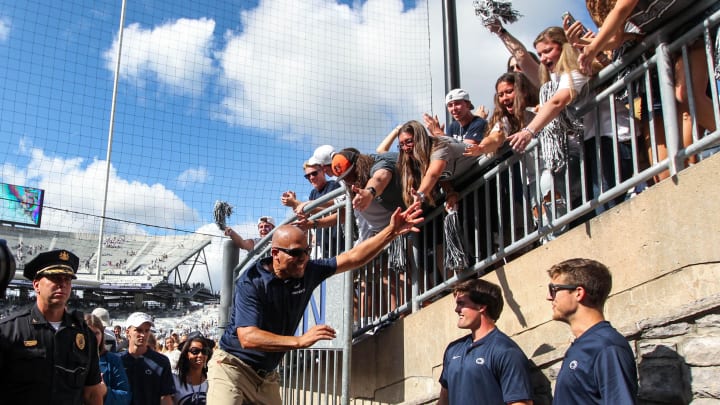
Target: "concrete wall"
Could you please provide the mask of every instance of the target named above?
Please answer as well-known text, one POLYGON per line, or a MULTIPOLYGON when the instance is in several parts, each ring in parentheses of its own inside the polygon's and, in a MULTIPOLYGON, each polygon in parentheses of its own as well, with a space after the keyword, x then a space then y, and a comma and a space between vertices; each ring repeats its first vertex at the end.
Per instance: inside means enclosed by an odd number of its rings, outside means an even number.
MULTIPOLYGON (((686 403, 694 396, 698 405, 710 397, 720 398, 720 314, 720 286, 720 187, 715 183, 720 177, 720 156, 716 155, 680 173, 675 181, 668 180, 649 189, 631 200, 519 258, 484 278, 502 286, 506 302, 498 327, 514 339, 537 366, 538 404, 549 400, 550 385, 572 336, 567 325, 551 321, 550 305, 545 299, 549 280, 546 271, 553 264, 572 257, 588 257, 605 263, 613 274, 613 289, 605 310, 606 318, 629 339, 638 354, 644 403, 662 403, 649 387, 670 387, 664 381, 671 377, 685 376, 686 388, 673 388, 661 398, 675 398, 668 403, 686 403)), ((456 328, 453 297, 447 296, 354 346, 351 392, 356 404, 375 403, 429 403, 434 401, 440 388, 437 381, 442 368, 442 355, 448 342, 467 333, 456 328)))

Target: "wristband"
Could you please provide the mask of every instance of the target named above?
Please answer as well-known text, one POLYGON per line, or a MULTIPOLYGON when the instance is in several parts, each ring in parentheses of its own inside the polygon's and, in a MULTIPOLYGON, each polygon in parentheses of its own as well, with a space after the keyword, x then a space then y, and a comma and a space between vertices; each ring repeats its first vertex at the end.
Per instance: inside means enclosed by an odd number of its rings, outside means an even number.
POLYGON ((419 191, 416 193, 420 201, 420 202, 424 203, 426 199, 425 193, 419 191))
POLYGON ((369 191, 373 197, 374 199, 377 195, 377 192, 375 188, 371 186, 370 187, 366 187, 365 190, 369 191))
POLYGON ((537 134, 528 127, 525 127, 521 129, 524 131, 526 131, 532 136, 530 137, 535 138, 537 134))

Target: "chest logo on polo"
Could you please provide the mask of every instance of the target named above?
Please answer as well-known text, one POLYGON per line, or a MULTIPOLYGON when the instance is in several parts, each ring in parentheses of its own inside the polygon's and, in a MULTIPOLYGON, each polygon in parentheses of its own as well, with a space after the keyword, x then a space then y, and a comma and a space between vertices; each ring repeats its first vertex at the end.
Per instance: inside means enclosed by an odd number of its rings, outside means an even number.
POLYGON ((305 289, 303 284, 301 282, 297 282, 294 286, 290 287, 292 288, 291 295, 295 295, 302 294, 304 293, 306 289, 305 289))
POLYGON ((574 370, 576 369, 578 365, 578 361, 576 360, 572 360, 569 364, 569 368, 572 370, 574 370))
POLYGON ((81 333, 77 333, 75 339, 75 343, 78 349, 80 350, 84 350, 86 342, 85 340, 85 336, 81 333))
POLYGON ((482 366, 483 365, 485 364, 485 359, 481 357, 477 358, 476 357, 475 363, 482 366))
POLYGON ((37 340, 27 340, 23 342, 23 345, 26 347, 32 347, 37 346, 38 342, 37 340))

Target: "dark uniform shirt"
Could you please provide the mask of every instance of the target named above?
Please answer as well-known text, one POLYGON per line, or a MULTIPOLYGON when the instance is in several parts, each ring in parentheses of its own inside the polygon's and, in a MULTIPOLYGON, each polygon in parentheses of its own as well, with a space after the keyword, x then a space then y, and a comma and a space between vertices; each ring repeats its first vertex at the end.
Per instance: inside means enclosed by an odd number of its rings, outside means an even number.
POLYGON ((265 352, 241 347, 237 334, 237 327, 254 326, 271 333, 284 336, 293 336, 316 287, 335 273, 337 266, 336 258, 318 260, 309 260, 303 278, 280 279, 264 267, 271 259, 264 259, 248 269, 238 280, 235 287, 232 315, 219 344, 221 349, 235 356, 256 370, 270 371, 276 369, 285 352, 265 352))
POLYGON ((31 308, 0 320, 0 388, 1 402, 9 404, 81 404, 83 388, 101 383, 97 344, 94 335, 84 322, 82 312, 65 312, 57 332, 35 305, 31 308))

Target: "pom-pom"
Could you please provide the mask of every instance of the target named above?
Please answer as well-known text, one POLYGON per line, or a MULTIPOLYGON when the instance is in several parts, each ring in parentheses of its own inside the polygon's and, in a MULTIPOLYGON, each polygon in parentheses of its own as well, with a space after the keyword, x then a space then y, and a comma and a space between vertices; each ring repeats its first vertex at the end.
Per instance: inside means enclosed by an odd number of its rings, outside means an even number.
POLYGON ((465 251, 466 251, 464 237, 457 211, 451 209, 444 220, 444 230, 446 247, 445 251, 444 264, 446 270, 451 270, 455 272, 459 272, 463 270, 468 266, 468 262, 465 251))
POLYGON ((226 228, 226 219, 232 215, 233 207, 229 203, 222 201, 216 201, 214 208, 214 216, 215 222, 219 228, 219 229, 224 231, 226 228))
POLYGON ((507 24, 516 22, 522 15, 517 11, 513 9, 510 1, 477 0, 473 2, 476 16, 478 16, 486 26, 498 23, 500 21, 507 24))

